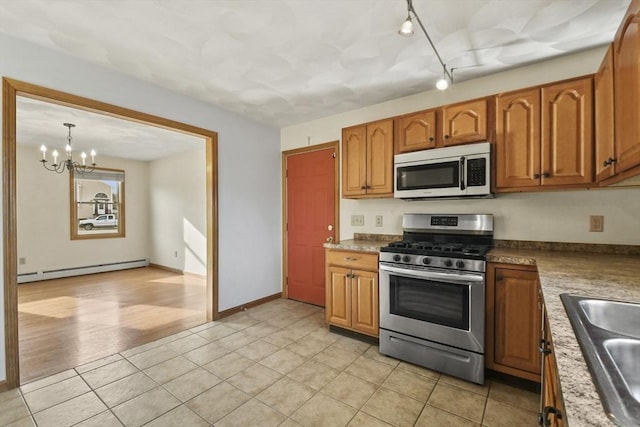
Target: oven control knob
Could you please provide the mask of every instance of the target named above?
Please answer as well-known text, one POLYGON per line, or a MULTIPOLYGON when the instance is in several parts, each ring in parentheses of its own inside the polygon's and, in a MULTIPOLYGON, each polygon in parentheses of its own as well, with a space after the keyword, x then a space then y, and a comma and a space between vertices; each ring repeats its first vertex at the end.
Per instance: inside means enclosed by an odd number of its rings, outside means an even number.
POLYGON ((452 264, 452 260, 448 259, 444 261, 444 265, 447 267, 451 267, 453 263, 452 264))
POLYGON ((406 262, 410 262, 410 257, 407 255, 406 255, 402 257, 402 261, 406 262))
POLYGON ((426 257, 425 256, 422 260, 422 263, 426 265, 430 264, 431 262, 430 258, 426 257))
POLYGON ((462 260, 458 260, 456 263, 456 267, 462 269, 464 266, 464 262, 462 260))
POLYGON ((393 258, 394 261, 399 262, 401 260, 401 256, 399 255, 394 255, 393 258))

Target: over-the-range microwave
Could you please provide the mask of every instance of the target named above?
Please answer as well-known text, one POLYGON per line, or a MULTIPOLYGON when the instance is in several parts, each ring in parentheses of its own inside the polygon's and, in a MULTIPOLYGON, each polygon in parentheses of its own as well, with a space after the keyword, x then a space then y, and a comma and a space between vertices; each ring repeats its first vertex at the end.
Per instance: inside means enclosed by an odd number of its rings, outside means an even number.
POLYGON ((395 155, 394 160, 394 197, 402 199, 418 199, 444 197, 492 197, 490 189, 491 155, 491 144, 487 142, 432 149, 409 153, 395 155))

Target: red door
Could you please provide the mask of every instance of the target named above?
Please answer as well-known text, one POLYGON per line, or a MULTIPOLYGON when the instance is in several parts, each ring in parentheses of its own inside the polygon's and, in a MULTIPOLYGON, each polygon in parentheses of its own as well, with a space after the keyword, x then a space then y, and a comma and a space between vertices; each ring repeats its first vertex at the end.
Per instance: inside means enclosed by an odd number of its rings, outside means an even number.
POLYGON ((289 298, 322 306, 325 306, 325 255, 323 245, 329 237, 335 239, 335 148, 330 148, 287 156, 287 181, 286 185, 287 197, 287 280, 289 298))

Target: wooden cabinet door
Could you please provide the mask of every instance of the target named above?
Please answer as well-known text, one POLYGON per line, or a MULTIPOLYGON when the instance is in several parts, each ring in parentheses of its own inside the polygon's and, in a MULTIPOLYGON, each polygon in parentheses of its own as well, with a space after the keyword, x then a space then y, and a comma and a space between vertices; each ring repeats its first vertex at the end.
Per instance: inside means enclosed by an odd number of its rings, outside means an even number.
POLYGON ((640 165, 640 33, 640 0, 633 0, 614 39, 614 69, 615 91, 615 135, 616 139, 615 148, 617 160, 616 165, 616 171, 621 172, 640 165))
POLYGON ((565 185, 588 184, 594 182, 593 169, 594 156, 593 151, 593 83, 591 78, 586 78, 561 83, 542 88, 542 132, 541 137, 542 185, 560 186, 565 185))
POLYGON ((538 343, 540 339, 541 312, 538 302, 538 276, 536 272, 498 268, 495 273, 495 317, 494 362, 499 364, 540 375, 540 354, 538 350, 538 343))
POLYGON ((595 128, 595 140, 596 152, 595 165, 596 181, 599 182, 614 175, 616 170, 616 163, 610 160, 615 158, 614 147, 614 110, 613 47, 610 46, 604 59, 598 71, 594 77, 594 93, 595 101, 594 106, 595 128))
POLYGON ((327 269, 327 275, 326 282, 327 286, 326 311, 326 319, 329 323, 350 328, 352 321, 352 299, 350 270, 342 267, 329 266, 327 269))
POLYGON ((488 140, 487 133, 487 103, 486 99, 482 99, 464 103, 447 106, 442 109, 442 119, 441 140, 443 146, 448 146, 488 140))
POLYGON ((393 120, 389 119, 369 124, 366 128, 367 135, 366 150, 367 154, 366 191, 367 194, 383 195, 393 196, 393 120))
POLYGON ((366 193, 367 167, 367 153, 366 126, 362 125, 343 129, 342 136, 342 193, 343 197, 362 195, 366 193))
POLYGON ((378 328, 379 323, 378 318, 379 305, 378 300, 378 276, 377 272, 354 270, 351 286, 352 294, 352 328, 357 331, 377 337, 379 333, 378 328))
POLYGON ((549 421, 549 425, 555 427, 560 427, 564 426, 564 412, 565 410, 560 389, 560 385, 558 377, 558 372, 553 344, 551 339, 548 320, 545 325, 545 339, 547 343, 547 349, 551 351, 544 356, 544 387, 542 391, 542 402, 543 410, 546 408, 553 408, 559 413, 546 415, 549 421))
POLYGON ((540 182, 540 92, 538 88, 501 95, 496 98, 496 188, 512 188, 538 186, 540 182))
POLYGON ((435 110, 431 110, 403 116, 397 119, 398 133, 398 138, 396 142, 397 146, 396 152, 403 153, 427 149, 436 148, 436 114, 435 110))

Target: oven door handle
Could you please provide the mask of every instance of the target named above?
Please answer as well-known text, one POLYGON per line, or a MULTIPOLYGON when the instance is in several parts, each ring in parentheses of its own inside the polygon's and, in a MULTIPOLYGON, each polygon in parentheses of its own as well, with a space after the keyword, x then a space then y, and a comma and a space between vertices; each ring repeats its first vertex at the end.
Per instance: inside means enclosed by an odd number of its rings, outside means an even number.
POLYGON ((416 269, 407 267, 400 268, 383 263, 379 263, 379 271, 384 271, 406 277, 411 277, 421 279, 431 279, 454 283, 484 282, 485 279, 483 274, 477 274, 461 272, 446 273, 429 270, 416 269))

